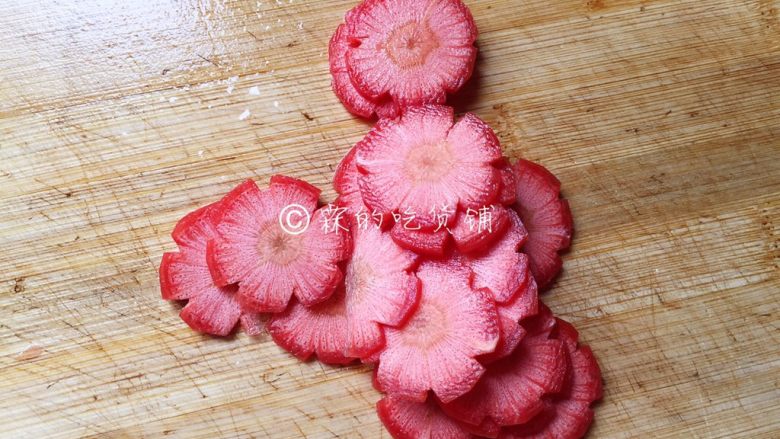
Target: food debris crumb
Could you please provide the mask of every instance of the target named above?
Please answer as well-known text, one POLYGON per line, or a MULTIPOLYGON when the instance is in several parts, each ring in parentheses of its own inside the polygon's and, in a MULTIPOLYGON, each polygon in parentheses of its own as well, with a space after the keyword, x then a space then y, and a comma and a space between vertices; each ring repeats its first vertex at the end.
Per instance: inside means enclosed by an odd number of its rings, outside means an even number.
POLYGON ((248 109, 245 109, 241 114, 239 117, 239 120, 243 121, 250 117, 251 113, 252 112, 248 109))
POLYGON ((239 78, 238 76, 230 76, 227 81, 228 85, 227 89, 227 93, 230 94, 235 90, 235 83, 238 82, 239 78))
POLYGON ((258 96, 260 95, 260 91, 258 86, 254 86, 250 88, 248 93, 253 96, 258 96))
POLYGON ((25 361, 34 359, 38 357, 42 354, 44 350, 41 346, 35 345, 31 345, 26 349, 22 352, 17 355, 16 358, 17 361, 25 361))

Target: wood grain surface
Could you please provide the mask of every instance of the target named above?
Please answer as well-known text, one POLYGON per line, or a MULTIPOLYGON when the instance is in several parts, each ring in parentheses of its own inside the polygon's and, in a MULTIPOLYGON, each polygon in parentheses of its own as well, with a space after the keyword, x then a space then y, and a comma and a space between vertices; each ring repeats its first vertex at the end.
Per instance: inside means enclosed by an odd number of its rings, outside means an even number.
MULTIPOLYGON (((374 413, 370 373, 363 367, 335 368, 294 360, 265 337, 222 340, 196 335, 178 319, 176 307, 160 299, 156 272, 162 253, 176 248, 168 235, 177 219, 251 176, 263 185, 274 172, 303 178, 325 189, 324 199, 331 199, 333 167, 370 126, 349 116, 330 90, 326 42, 353 0, 278 0, 28 1, 0 0, 0 396, 0 437, 376 438, 387 437, 374 413)), ((576 235, 557 286, 544 297, 556 313, 576 324, 601 361, 606 386, 590 437, 780 438, 779 232, 780 204, 780 1, 774 0, 468 0, 480 29, 478 71, 466 90, 453 100, 459 112, 472 111, 494 126, 508 155, 540 161, 558 174, 575 216, 576 235)))

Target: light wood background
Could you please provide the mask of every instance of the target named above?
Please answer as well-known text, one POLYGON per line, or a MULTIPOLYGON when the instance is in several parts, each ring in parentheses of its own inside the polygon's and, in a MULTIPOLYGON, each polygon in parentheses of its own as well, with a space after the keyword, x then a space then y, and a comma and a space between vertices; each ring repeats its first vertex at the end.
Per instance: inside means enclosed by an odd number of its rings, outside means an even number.
MULTIPOLYGON (((178 217, 215 199, 247 176, 264 183, 276 172, 306 179, 333 194, 330 184, 335 164, 370 126, 350 117, 331 93, 327 62, 327 40, 354 0, 201 0, 0 2, 0 368, 0 438, 175 437, 388 438, 374 414, 375 394, 367 370, 299 363, 266 338, 221 340, 196 335, 178 319, 176 307, 160 300, 156 271, 163 252, 176 248, 168 235, 178 217)), ((544 297, 556 313, 574 322, 601 362, 607 389, 590 437, 780 438, 779 232, 780 192, 780 0, 559 0, 469 1, 480 30, 478 72, 467 90, 454 101, 459 111, 473 111, 494 126, 508 155, 540 161, 559 175, 575 217, 576 236, 557 287, 544 297)))

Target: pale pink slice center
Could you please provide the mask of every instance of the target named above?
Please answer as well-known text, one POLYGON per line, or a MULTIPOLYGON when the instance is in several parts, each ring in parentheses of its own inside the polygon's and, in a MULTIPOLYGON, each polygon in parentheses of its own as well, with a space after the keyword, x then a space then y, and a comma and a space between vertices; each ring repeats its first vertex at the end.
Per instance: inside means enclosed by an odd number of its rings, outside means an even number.
POLYGON ((411 148, 404 162, 404 171, 409 180, 416 185, 422 184, 439 182, 449 175, 454 168, 455 162, 450 143, 445 140, 435 143, 422 144, 414 148, 411 148))
POLYGON ((432 301, 428 300, 420 304, 418 309, 413 315, 403 330, 402 334, 405 341, 408 345, 420 347, 422 351, 430 351, 432 347, 442 341, 450 330, 445 327, 449 319, 445 308, 432 301))
POLYGON ((431 29, 427 22, 419 23, 415 21, 410 22, 401 26, 393 31, 385 44, 385 49, 388 56, 392 62, 402 69, 407 69, 424 65, 432 51, 438 48, 440 44, 436 35, 431 29))
POLYGON ((262 225, 258 238, 257 246, 258 253, 262 262, 268 262, 283 266, 289 265, 299 257, 302 251, 302 246, 301 235, 295 235, 287 233, 279 227, 276 222, 272 221, 262 225))
POLYGON ((348 286, 350 299, 357 304, 362 304, 366 299, 370 299, 371 287, 377 277, 375 272, 370 263, 353 257, 353 259, 347 267, 346 274, 346 285, 348 286))

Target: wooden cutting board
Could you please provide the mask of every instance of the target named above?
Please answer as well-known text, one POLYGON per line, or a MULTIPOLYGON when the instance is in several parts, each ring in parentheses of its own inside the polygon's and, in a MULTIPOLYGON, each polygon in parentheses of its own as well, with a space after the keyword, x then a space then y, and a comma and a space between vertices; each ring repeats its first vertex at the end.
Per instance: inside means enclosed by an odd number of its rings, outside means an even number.
MULTIPOLYGON (((354 1, 328 0, 226 1, 222 0, 88 1, 69 2, 0 2, 0 436, 4 438, 143 437, 270 437, 274 438, 387 437, 376 417, 369 370, 362 367, 335 368, 295 361, 265 337, 222 340, 196 335, 179 320, 176 307, 160 300, 156 270, 163 252, 176 249, 168 235, 178 217, 215 199, 246 177, 265 183, 274 172, 303 178, 323 188, 329 200, 334 165, 371 126, 349 116, 331 92, 327 61, 327 40, 354 1)), ((589 0, 468 1, 480 29, 478 70, 468 89, 452 102, 460 112, 473 111, 496 128, 507 155, 539 161, 557 173, 573 209, 577 232, 561 278, 544 299, 556 313, 576 324, 601 361, 606 391, 590 437, 780 438, 779 232, 780 188, 780 2, 776 0, 589 0)))

